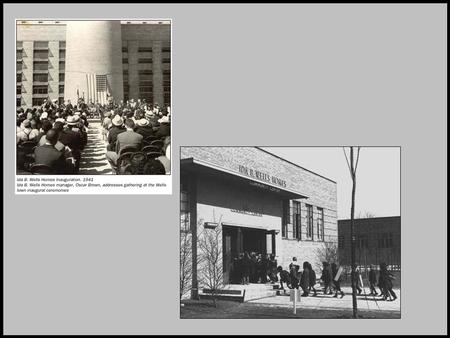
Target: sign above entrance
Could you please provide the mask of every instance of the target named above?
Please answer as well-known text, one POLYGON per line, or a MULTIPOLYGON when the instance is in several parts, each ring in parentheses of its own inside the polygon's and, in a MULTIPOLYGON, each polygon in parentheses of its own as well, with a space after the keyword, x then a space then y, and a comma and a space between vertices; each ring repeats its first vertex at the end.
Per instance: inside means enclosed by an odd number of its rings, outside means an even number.
POLYGON ((260 180, 260 181, 269 183, 277 185, 284 188, 287 186, 286 181, 279 178, 271 175, 245 166, 239 165, 239 171, 240 173, 253 178, 260 180))

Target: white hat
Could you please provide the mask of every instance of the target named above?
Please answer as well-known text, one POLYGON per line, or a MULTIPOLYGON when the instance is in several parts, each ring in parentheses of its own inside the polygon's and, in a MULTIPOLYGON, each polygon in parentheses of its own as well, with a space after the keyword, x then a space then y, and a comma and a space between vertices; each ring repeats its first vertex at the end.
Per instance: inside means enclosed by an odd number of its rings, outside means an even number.
POLYGON ((67 120, 67 124, 70 125, 74 125, 78 124, 79 118, 80 117, 73 115, 75 116, 68 116, 67 120))
POLYGON ((53 99, 52 102, 56 103, 58 100, 57 99, 53 99))
POLYGON ((44 119, 48 118, 48 113, 47 112, 43 112, 40 117, 42 119, 44 119))
POLYGON ((141 119, 136 122, 138 126, 145 126, 149 125, 149 121, 147 119, 143 118, 141 119))
POLYGON ((64 118, 58 118, 54 121, 56 122, 60 122, 65 123, 66 122, 64 118))
POLYGON ((123 119, 118 115, 116 115, 112 120, 113 125, 118 126, 122 126, 123 124, 123 119))

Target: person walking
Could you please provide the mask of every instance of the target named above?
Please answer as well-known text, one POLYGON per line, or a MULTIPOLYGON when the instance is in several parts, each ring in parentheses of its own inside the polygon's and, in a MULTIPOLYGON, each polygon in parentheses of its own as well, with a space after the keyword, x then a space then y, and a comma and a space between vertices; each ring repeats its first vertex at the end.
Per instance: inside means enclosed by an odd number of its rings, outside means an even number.
POLYGON ((303 292, 302 296, 305 297, 307 297, 309 293, 310 281, 310 276, 309 263, 305 261, 303 264, 303 269, 300 280, 300 287, 302 288, 303 292))
POLYGON ((331 266, 333 281, 333 283, 335 287, 335 295, 332 297, 338 297, 338 291, 341 295, 341 298, 345 297, 344 296, 344 292, 341 290, 340 285, 340 276, 338 276, 338 268, 336 263, 332 263, 331 266))
POLYGON ((389 300, 392 301, 397 299, 397 297, 394 291, 393 290, 393 286, 392 281, 394 277, 387 269, 387 265, 384 263, 380 263, 380 268, 379 285, 381 286, 382 290, 382 299, 386 301, 389 296, 389 300))
POLYGON ((308 261, 309 273, 309 291, 311 291, 311 289, 314 293, 313 296, 317 296, 317 293, 315 288, 316 280, 316 274, 312 267, 312 266, 308 261))
POLYGON ((373 265, 370 266, 369 275, 370 293, 370 295, 378 295, 377 291, 376 291, 375 287, 377 283, 377 277, 376 272, 373 265))
POLYGON ((324 291, 323 289, 324 295, 328 294, 332 294, 331 286, 332 278, 332 274, 329 263, 325 261, 323 262, 322 263, 323 266, 321 280, 323 281, 324 285, 324 291), (329 293, 327 291, 328 289, 329 293))
POLYGON ((354 271, 355 287, 358 293, 359 296, 362 292, 360 277, 361 276, 359 268, 355 263, 354 267, 354 271))

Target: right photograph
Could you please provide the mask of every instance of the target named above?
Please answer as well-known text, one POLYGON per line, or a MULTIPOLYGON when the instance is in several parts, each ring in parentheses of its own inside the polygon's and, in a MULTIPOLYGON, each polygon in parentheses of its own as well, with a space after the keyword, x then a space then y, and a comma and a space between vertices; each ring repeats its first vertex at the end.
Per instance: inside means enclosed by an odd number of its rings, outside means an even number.
POLYGON ((396 146, 339 146, 333 147, 265 146, 181 146, 180 154, 180 318, 249 319, 291 318, 296 319, 342 319, 346 318, 379 319, 401 319, 401 207, 400 184, 401 148, 396 146))

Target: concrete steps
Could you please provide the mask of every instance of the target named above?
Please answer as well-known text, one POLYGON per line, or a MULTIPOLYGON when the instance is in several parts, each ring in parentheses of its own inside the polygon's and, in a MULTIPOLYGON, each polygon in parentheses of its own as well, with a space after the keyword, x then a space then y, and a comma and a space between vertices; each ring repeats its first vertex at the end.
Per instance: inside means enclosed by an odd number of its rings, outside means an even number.
MULTIPOLYGON (((276 296, 277 295, 279 284, 251 284, 243 285, 233 284, 229 284, 224 286, 220 291, 217 296, 218 299, 231 300, 242 302, 258 299, 276 296)), ((212 294, 211 290, 205 288, 199 291, 200 298, 212 298, 212 294)))

